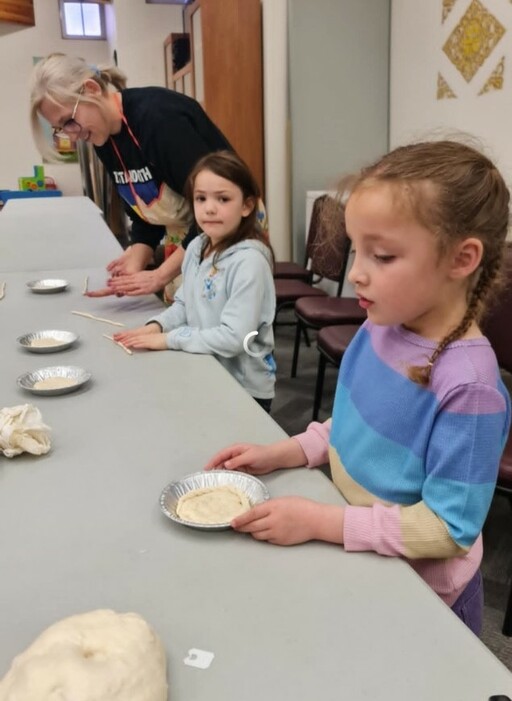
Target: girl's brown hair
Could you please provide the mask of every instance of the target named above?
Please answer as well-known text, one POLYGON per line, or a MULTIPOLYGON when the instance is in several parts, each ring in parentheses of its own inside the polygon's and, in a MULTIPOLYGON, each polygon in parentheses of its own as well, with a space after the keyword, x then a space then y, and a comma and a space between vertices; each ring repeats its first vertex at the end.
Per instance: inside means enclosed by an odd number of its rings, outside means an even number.
POLYGON ((231 151, 224 150, 209 154, 199 160, 189 175, 183 192, 193 211, 194 199, 194 185, 197 175, 202 171, 207 170, 233 183, 241 190, 244 202, 251 199, 253 206, 251 213, 243 218, 237 230, 216 245, 213 264, 217 261, 220 254, 235 244, 247 239, 253 239, 259 241, 269 248, 273 262, 273 252, 267 236, 262 230, 257 220, 258 203, 260 199, 260 188, 246 163, 231 151))
POLYGON ((509 223, 509 191, 499 171, 487 157, 470 146, 453 141, 439 141, 418 143, 398 148, 387 154, 374 164, 362 170, 350 185, 350 192, 381 183, 391 184, 399 205, 404 207, 418 223, 433 232, 436 237, 441 255, 466 237, 476 237, 484 244, 480 267, 469 280, 467 309, 459 324, 441 340, 425 366, 409 367, 409 378, 425 387, 429 384, 434 363, 448 345, 464 335, 474 320, 479 320, 493 292, 499 286, 504 247, 509 223))

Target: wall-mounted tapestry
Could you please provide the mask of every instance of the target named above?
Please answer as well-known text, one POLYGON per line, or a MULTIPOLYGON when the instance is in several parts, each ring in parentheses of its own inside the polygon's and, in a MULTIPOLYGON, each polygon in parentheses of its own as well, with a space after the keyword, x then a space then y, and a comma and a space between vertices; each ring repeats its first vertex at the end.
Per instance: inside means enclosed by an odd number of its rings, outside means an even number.
MULTIPOLYGON (((475 81, 475 95, 482 95, 495 90, 502 90, 504 85, 505 57, 496 58, 497 62, 485 78, 482 68, 491 57, 506 32, 504 25, 480 0, 442 0, 442 23, 449 33, 442 48, 445 55, 467 83, 472 85, 475 81), (446 21, 457 2, 458 14, 465 5, 465 8, 458 18, 452 15, 455 26, 449 29, 450 21, 446 21)), ((456 98, 457 87, 439 71, 437 82, 437 99, 456 98)))
POLYGON ((477 95, 481 95, 494 90, 499 90, 503 89, 504 76, 505 60, 505 55, 500 60, 495 69, 494 69, 482 88, 477 95))
POLYGON ((449 14, 453 7, 456 1, 457 0, 442 0, 442 22, 444 23, 445 20, 449 14))
POLYGON ((456 98, 456 95, 442 75, 438 72, 437 87, 437 99, 456 98))

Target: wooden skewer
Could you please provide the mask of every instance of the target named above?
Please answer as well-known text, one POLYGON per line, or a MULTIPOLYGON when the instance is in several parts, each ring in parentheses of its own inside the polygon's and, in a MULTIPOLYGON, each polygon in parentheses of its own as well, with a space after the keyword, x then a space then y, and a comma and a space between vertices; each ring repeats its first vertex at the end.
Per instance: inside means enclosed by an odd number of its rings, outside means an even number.
POLYGON ((116 341, 113 337, 106 334, 102 334, 103 336, 104 337, 110 340, 117 345, 121 347, 124 351, 130 355, 134 355, 133 354, 132 350, 126 347, 125 345, 120 342, 116 341))
POLYGON ((87 295, 86 294, 88 291, 88 283, 89 279, 87 275, 85 278, 83 291, 83 295, 87 295))
POLYGON ((94 320, 110 324, 121 327, 126 326, 122 323, 118 322, 104 318, 95 316, 89 313, 82 312, 78 311, 73 311, 70 313, 77 315, 94 320))
POLYGON ((2 282, 0 289, 0 300, 4 298, 5 294, 6 284, 5 280, 4 282, 2 282))

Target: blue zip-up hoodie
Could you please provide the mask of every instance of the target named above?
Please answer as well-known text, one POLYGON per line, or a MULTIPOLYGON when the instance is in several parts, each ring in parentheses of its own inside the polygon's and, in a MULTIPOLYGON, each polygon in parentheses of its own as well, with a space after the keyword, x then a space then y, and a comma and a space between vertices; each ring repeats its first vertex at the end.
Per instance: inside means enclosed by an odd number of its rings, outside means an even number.
POLYGON ((275 293, 270 250, 262 242, 247 239, 230 247, 219 256, 214 268, 212 254, 200 261, 201 252, 208 239, 203 233, 188 246, 182 267, 183 283, 176 293, 173 305, 151 320, 159 323, 166 334, 168 348, 195 353, 212 354, 254 398, 267 399, 274 397, 275 373, 276 368, 272 353, 274 347, 273 324, 275 312, 275 293), (244 339, 255 330, 258 334, 247 339, 248 354, 244 348, 244 339))

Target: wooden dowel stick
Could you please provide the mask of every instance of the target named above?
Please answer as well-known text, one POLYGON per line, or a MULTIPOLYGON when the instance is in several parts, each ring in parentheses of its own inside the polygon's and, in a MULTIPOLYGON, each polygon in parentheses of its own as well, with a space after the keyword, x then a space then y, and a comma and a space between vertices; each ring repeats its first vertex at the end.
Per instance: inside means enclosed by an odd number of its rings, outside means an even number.
POLYGON ((89 313, 77 311, 73 311, 70 313, 94 320, 110 324, 121 327, 125 327, 125 324, 108 319, 100 317, 95 316, 89 313))
POLYGON ((102 334, 103 336, 104 337, 111 341, 115 344, 121 347, 127 354, 132 355, 133 355, 133 352, 123 344, 115 340, 113 337, 106 334, 102 334))

